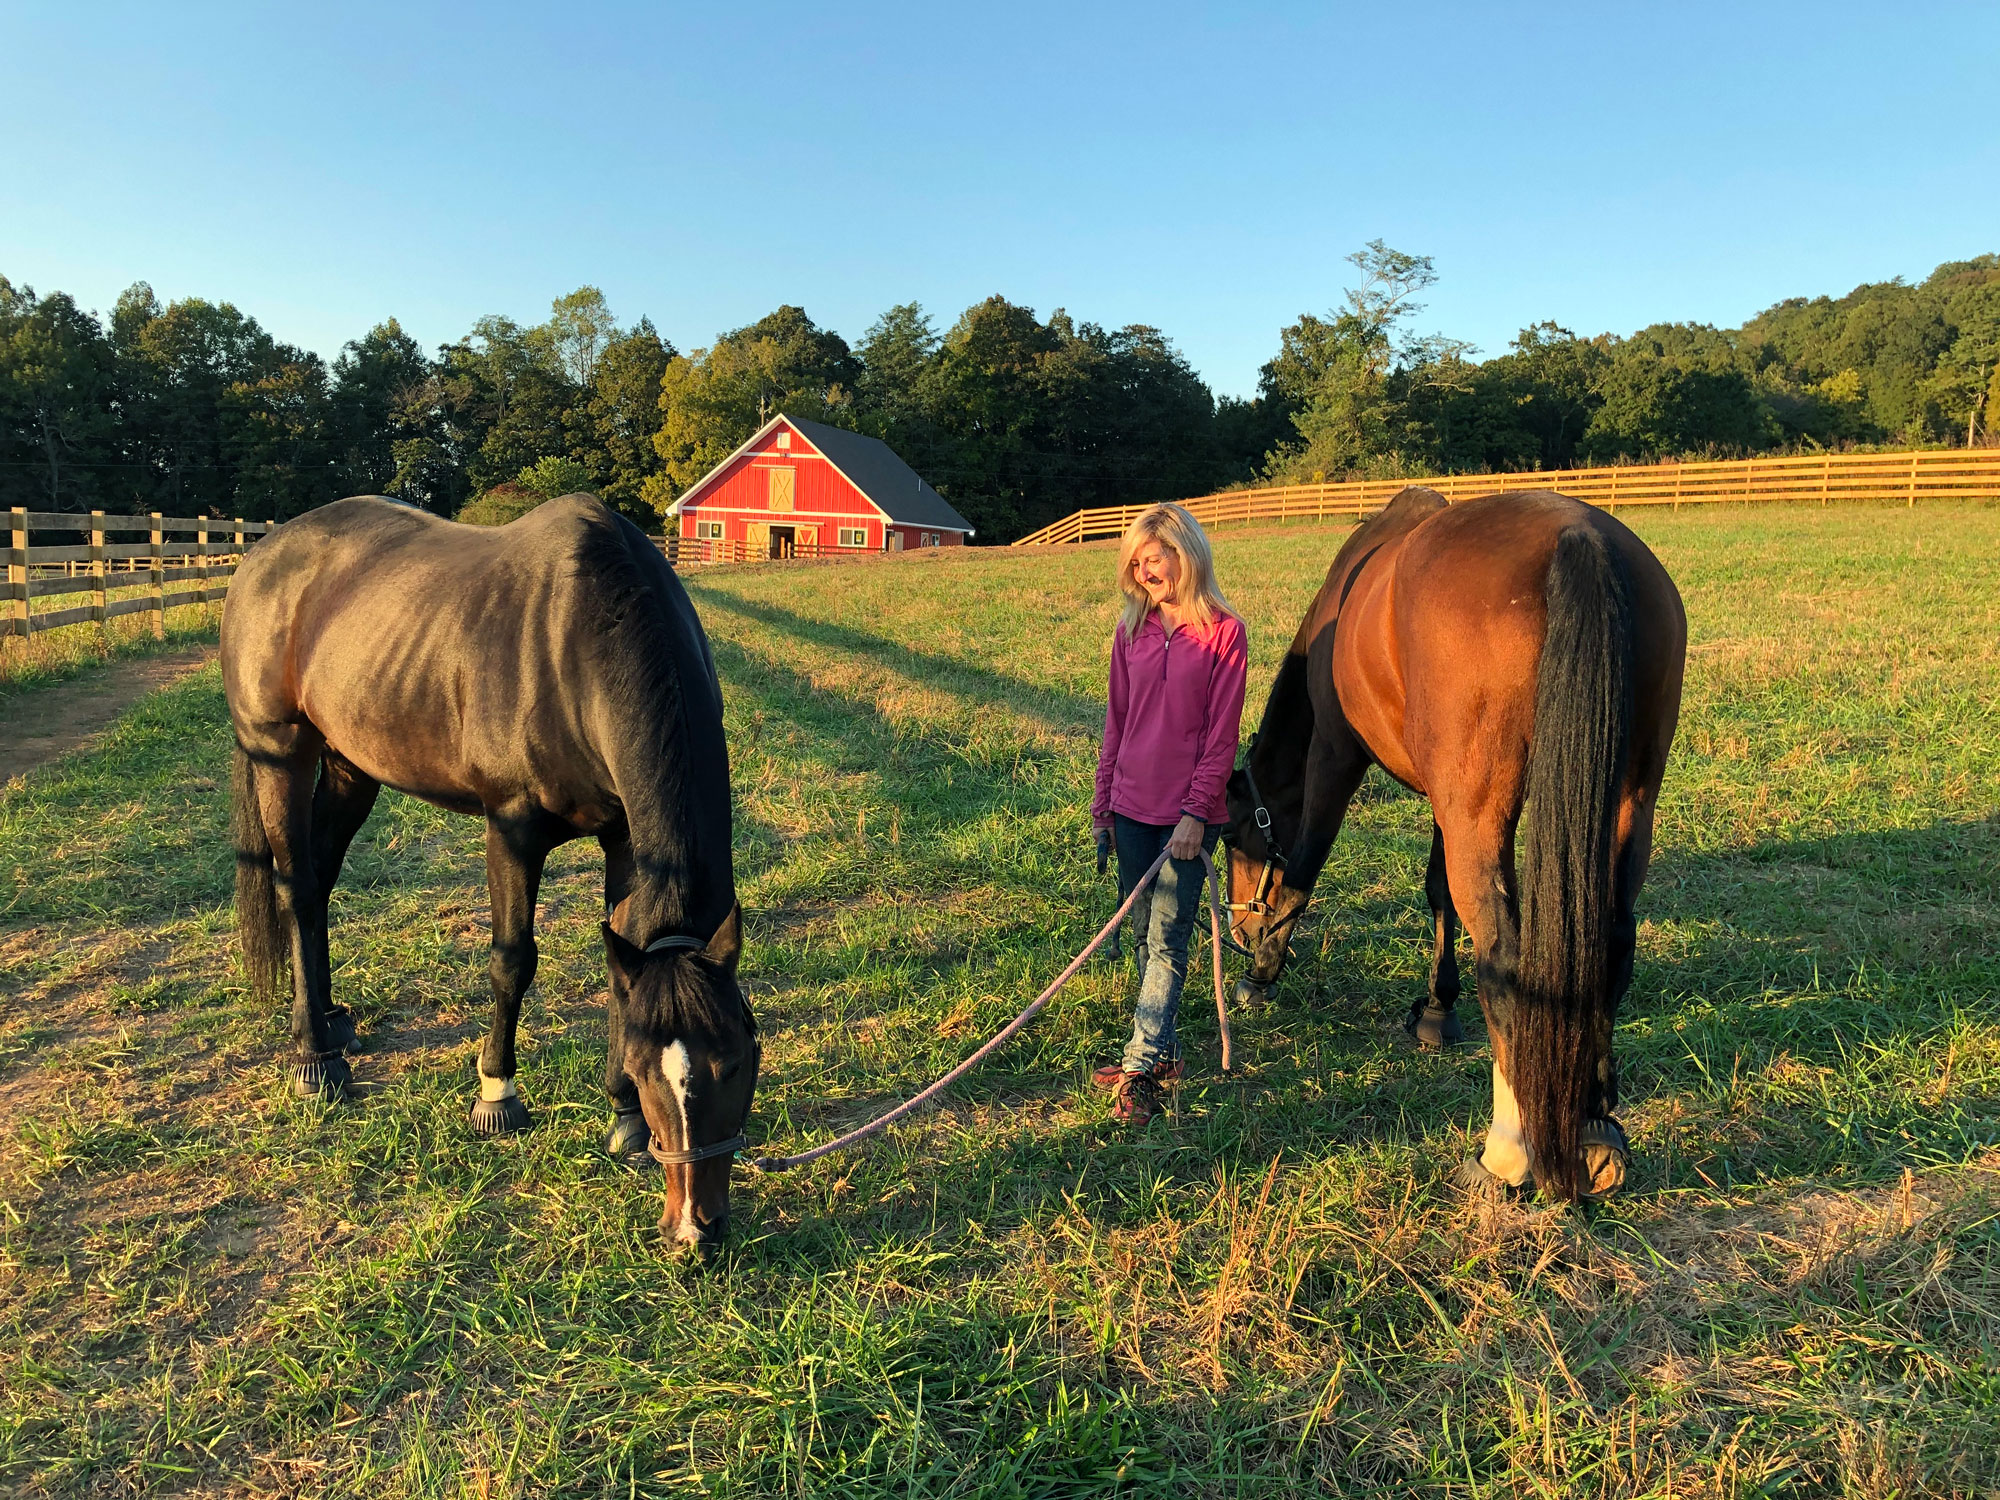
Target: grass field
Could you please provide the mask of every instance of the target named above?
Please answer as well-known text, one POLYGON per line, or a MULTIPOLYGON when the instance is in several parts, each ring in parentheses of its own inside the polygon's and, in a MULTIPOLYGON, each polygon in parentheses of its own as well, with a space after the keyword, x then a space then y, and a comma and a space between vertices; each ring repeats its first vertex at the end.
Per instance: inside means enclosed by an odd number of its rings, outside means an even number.
MULTIPOLYGON (((385 795, 334 902, 336 987, 364 1022, 363 1101, 339 1110, 292 1102, 278 1063, 285 1023, 248 1000, 229 960, 225 707, 213 668, 143 703, 98 747, 34 774, 0 808, 0 1490, 31 1495, 1293 1495, 1305 1489, 1444 1495, 1991 1495, 2000 1466, 2000 508, 1649 512, 1635 522, 1680 581, 1693 627, 1689 682, 1621 1038, 1636 1166, 1628 1195, 1591 1217, 1522 1202, 1469 1207, 1447 1181, 1485 1123, 1484 1044, 1438 1059, 1405 1051, 1395 1024, 1424 977, 1426 806, 1377 778, 1364 787, 1275 1004, 1238 1022, 1239 1077, 1219 1079, 1205 987, 1184 1006, 1192 1067, 1168 1118, 1137 1138, 1111 1126, 1086 1074, 1125 1034, 1129 972, 1099 967, 946 1105, 876 1147, 779 1180, 738 1180, 734 1245, 708 1270, 663 1255, 648 1177, 598 1158, 602 1032, 594 845, 563 852, 544 887, 542 969, 523 1018, 522 1087, 538 1128, 493 1144, 466 1130, 486 968, 479 825, 385 795)), ((944 1071, 1036 990, 1112 906, 1088 851, 1087 808, 1109 628, 1108 550, 1091 548, 708 572, 692 580, 729 700, 750 982, 768 1044, 752 1135, 782 1149, 822 1139, 944 1071)), ((1223 534, 1218 566, 1253 630, 1252 707, 1343 532, 1329 526, 1223 534)))

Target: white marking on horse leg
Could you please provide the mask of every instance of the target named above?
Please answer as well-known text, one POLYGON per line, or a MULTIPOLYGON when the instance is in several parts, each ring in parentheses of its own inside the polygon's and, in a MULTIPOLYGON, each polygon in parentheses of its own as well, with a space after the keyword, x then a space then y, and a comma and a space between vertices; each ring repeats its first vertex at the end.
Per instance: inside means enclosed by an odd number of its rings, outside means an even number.
MULTIPOLYGON (((680 1114, 682 1149, 692 1149, 691 1126, 687 1103, 687 1086, 691 1071, 691 1060, 683 1042, 677 1040, 664 1050, 662 1056, 662 1071, 670 1087, 680 1114)), ((682 1200, 680 1219, 675 1230, 675 1240, 680 1243, 696 1243, 699 1237, 694 1220, 694 1204, 692 1190, 692 1171, 687 1168, 667 1167, 668 1171, 680 1170, 688 1173, 682 1200)))
POLYGON ((1488 1172, 1517 1188, 1527 1181, 1530 1174, 1530 1159, 1521 1125, 1518 1106, 1510 1086, 1496 1061, 1493 1070, 1494 1105, 1492 1122, 1480 1161, 1488 1172))
POLYGON ((487 1076, 482 1071, 480 1075, 481 1099, 485 1102, 497 1102, 516 1097, 517 1092, 515 1082, 513 1078, 498 1079, 487 1076))

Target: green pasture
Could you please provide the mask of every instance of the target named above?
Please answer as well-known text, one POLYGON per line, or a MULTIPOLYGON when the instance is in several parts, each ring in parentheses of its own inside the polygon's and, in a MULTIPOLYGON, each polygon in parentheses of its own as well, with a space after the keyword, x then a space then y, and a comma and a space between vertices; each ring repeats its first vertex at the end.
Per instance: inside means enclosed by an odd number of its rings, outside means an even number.
MULTIPOLYGON (((1485 1039, 1445 1059, 1406 1051, 1396 1024, 1426 972, 1426 805, 1377 777, 1365 785, 1274 1004, 1237 1020, 1239 1076, 1219 1077, 1207 985, 1188 993, 1189 1078, 1146 1134, 1113 1127, 1086 1077, 1125 1034, 1130 971, 1098 966, 944 1106, 872 1148, 772 1181, 738 1177, 734 1244, 708 1268, 664 1253, 649 1176, 599 1158, 602 1026, 596 847, 564 850, 544 887, 542 972, 523 1017, 521 1086, 537 1128, 489 1143, 466 1129, 486 988, 479 825, 385 795, 334 902, 336 989, 363 1021, 362 1101, 332 1110, 288 1097, 282 1019, 250 1001, 230 962, 224 701, 213 667, 137 706, 106 739, 0 795, 0 1492, 28 1495, 1292 1495, 1307 1492, 1554 1496, 1993 1494, 2000 1465, 2000 507, 1646 513, 1634 520, 1682 585, 1694 644, 1621 1043, 1637 1164, 1628 1194, 1592 1216, 1521 1201, 1468 1205, 1448 1183, 1486 1121, 1485 1039)), ((752 1138, 790 1149, 857 1122, 948 1068, 1033 994, 1111 910, 1086 827, 1110 621, 1111 551, 1098 547, 723 570, 690 579, 726 687, 750 986, 767 1041, 752 1138)), ((1305 526, 1219 535, 1221 579, 1253 627, 1253 706, 1344 531, 1305 526)))

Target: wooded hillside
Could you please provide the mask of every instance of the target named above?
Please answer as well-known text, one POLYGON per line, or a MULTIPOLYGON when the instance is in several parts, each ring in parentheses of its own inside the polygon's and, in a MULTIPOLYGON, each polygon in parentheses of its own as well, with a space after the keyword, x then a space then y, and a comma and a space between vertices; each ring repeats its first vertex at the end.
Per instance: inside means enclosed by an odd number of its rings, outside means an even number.
POLYGON ((1110 328, 988 297, 942 329, 914 302, 891 307, 853 344, 791 305, 683 354, 645 318, 623 327, 594 287, 558 299, 542 325, 486 316, 463 337, 428 354, 391 318, 344 346, 332 361, 281 341, 232 304, 191 298, 163 306, 147 283, 134 284, 105 316, 0 277, 0 506, 286 517, 349 492, 383 491, 450 515, 485 495, 478 517, 499 520, 540 496, 590 488, 645 524, 776 409, 886 438, 978 528, 982 540, 1004 540, 1077 508, 1188 496, 1239 482, 1495 471, 1888 443, 1913 445, 1985 443, 2000 382, 2000 255, 1944 264, 1922 282, 1866 284, 1840 298, 1788 299, 1734 330, 1680 323, 1585 337, 1546 321, 1523 330, 1505 353, 1483 360, 1463 341, 1415 332, 1433 263, 1375 242, 1349 258, 1356 275, 1340 306, 1285 327, 1252 399, 1215 398, 1163 331, 1146 325, 1110 328))

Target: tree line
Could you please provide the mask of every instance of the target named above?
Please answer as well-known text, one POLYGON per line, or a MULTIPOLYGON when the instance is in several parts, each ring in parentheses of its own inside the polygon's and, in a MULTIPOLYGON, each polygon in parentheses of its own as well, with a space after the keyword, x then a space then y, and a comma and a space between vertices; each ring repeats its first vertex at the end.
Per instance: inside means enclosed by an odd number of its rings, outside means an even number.
POLYGON ((916 303, 891 307, 852 344, 793 305, 682 353, 645 318, 623 327, 594 287, 558 299, 538 326, 486 316, 462 338, 427 354, 392 318, 345 345, 332 361, 278 340, 232 304, 189 298, 163 305, 145 282, 131 287, 104 318, 59 291, 43 294, 0 277, 0 506, 286 518, 346 493, 385 492, 444 514, 501 521, 545 496, 586 488, 654 530, 671 501, 779 410, 886 439, 990 540, 1004 541, 1079 507, 1187 497, 1238 483, 1533 469, 1893 443, 1917 446, 1987 441, 2000 387, 2000 255, 1942 265, 1922 282, 1865 284, 1842 298, 1788 299, 1733 330, 1684 322, 1586 338, 1547 321, 1523 330, 1506 352, 1484 360, 1464 341, 1415 332, 1434 262, 1373 242, 1347 259, 1355 274, 1340 306, 1285 327, 1250 399, 1216 398, 1162 331, 1144 324, 1113 328, 988 297, 942 328, 916 303))

